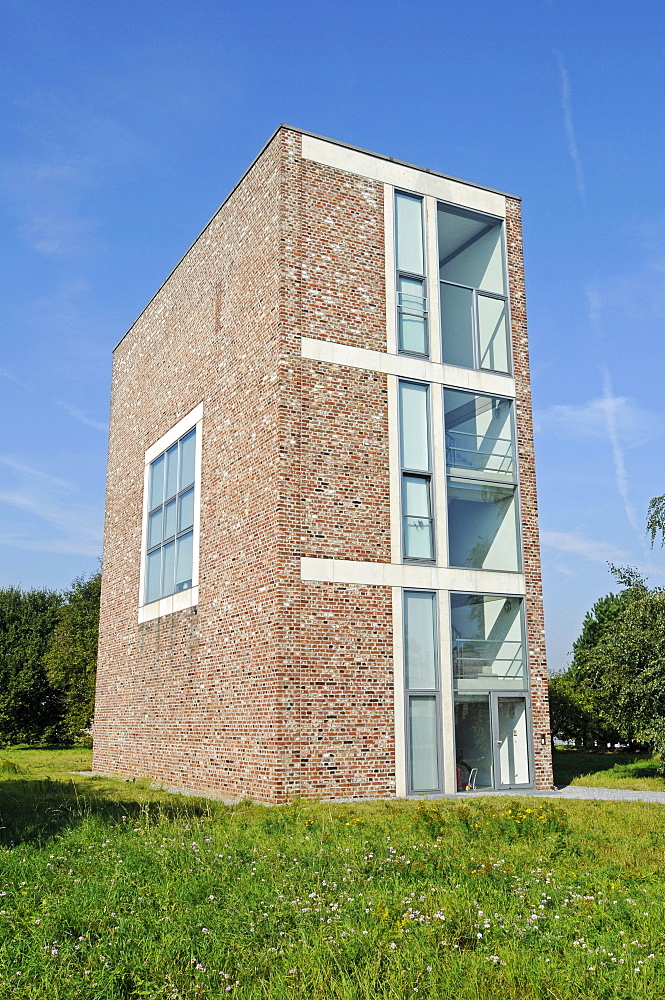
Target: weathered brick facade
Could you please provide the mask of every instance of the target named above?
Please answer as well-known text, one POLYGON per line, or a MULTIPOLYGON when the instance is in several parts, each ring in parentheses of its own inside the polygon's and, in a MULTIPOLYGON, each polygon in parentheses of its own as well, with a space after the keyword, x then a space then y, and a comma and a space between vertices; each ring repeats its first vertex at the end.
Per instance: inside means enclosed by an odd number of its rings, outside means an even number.
MULTIPOLYGON (((149 776, 155 781, 200 792, 278 802, 293 794, 326 798, 391 797, 400 791, 399 719, 395 719, 396 678, 392 582, 377 582, 370 567, 396 566, 394 533, 396 494, 390 482, 395 436, 390 424, 390 368, 357 356, 336 360, 324 352, 358 347, 386 358, 390 347, 386 267, 385 179, 346 163, 341 145, 315 140, 341 153, 327 159, 304 151, 306 135, 282 126, 118 346, 114 358, 94 756, 96 771, 149 776), (195 604, 169 613, 139 615, 145 452, 202 403, 199 566, 195 604), (345 570, 331 580, 329 566, 345 570)), ((540 747, 540 733, 549 734, 524 295, 518 200, 506 198, 506 208, 532 704, 537 787, 551 786, 550 746, 540 747)), ((398 170, 389 160, 358 153, 363 162, 398 170)))

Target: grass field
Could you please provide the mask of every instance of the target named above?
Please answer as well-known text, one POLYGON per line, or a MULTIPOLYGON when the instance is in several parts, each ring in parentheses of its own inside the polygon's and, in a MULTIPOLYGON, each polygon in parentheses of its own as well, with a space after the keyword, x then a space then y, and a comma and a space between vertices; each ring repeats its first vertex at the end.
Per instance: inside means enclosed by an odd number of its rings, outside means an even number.
POLYGON ((665 882, 665 807, 634 802, 554 802, 536 798, 367 803, 334 806, 300 801, 270 809, 246 802, 233 806, 167 795, 144 784, 70 775, 89 766, 86 751, 0 751, 0 998, 209 1000, 213 998, 435 998, 537 1000, 661 998, 665 993, 665 882))

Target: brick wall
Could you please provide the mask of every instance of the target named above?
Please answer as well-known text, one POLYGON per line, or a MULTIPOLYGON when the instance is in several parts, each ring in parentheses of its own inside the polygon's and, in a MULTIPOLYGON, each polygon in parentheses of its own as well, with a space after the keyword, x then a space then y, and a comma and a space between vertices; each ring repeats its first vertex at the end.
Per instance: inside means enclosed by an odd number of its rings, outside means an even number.
POLYGON ((516 387, 516 417, 520 480, 520 499, 526 585, 526 614, 531 690, 536 786, 542 789, 553 787, 552 773, 549 712, 538 522, 531 402, 528 343, 527 336, 520 202, 512 198, 506 198, 507 213, 506 222, 514 368, 516 387), (541 746, 541 733, 546 735, 545 745, 541 746))

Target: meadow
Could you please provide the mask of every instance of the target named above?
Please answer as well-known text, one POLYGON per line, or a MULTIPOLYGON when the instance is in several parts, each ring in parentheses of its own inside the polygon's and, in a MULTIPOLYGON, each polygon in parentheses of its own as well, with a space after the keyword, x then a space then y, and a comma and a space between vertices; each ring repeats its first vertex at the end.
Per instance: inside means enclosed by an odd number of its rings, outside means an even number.
POLYGON ((299 800, 272 809, 247 802, 232 805, 168 795, 145 784, 70 774, 90 766, 86 750, 46 751, 0 750, 0 997, 106 1000, 244 998, 472 998, 538 1000, 661 998, 665 992, 665 883, 665 807, 646 803, 554 801, 536 797, 473 797, 458 801, 384 802, 333 805, 299 800))

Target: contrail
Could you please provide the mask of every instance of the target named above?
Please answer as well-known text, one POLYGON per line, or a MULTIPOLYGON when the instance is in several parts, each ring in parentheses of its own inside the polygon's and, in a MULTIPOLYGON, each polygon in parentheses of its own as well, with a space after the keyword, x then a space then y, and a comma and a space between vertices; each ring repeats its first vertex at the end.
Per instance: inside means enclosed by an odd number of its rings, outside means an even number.
POLYGON ((561 89, 561 100, 565 129, 568 145, 568 151, 575 167, 576 185, 582 201, 586 201, 585 185, 582 164, 577 146, 572 114, 572 93, 569 78, 562 54, 558 50, 554 50, 559 69, 561 89))

